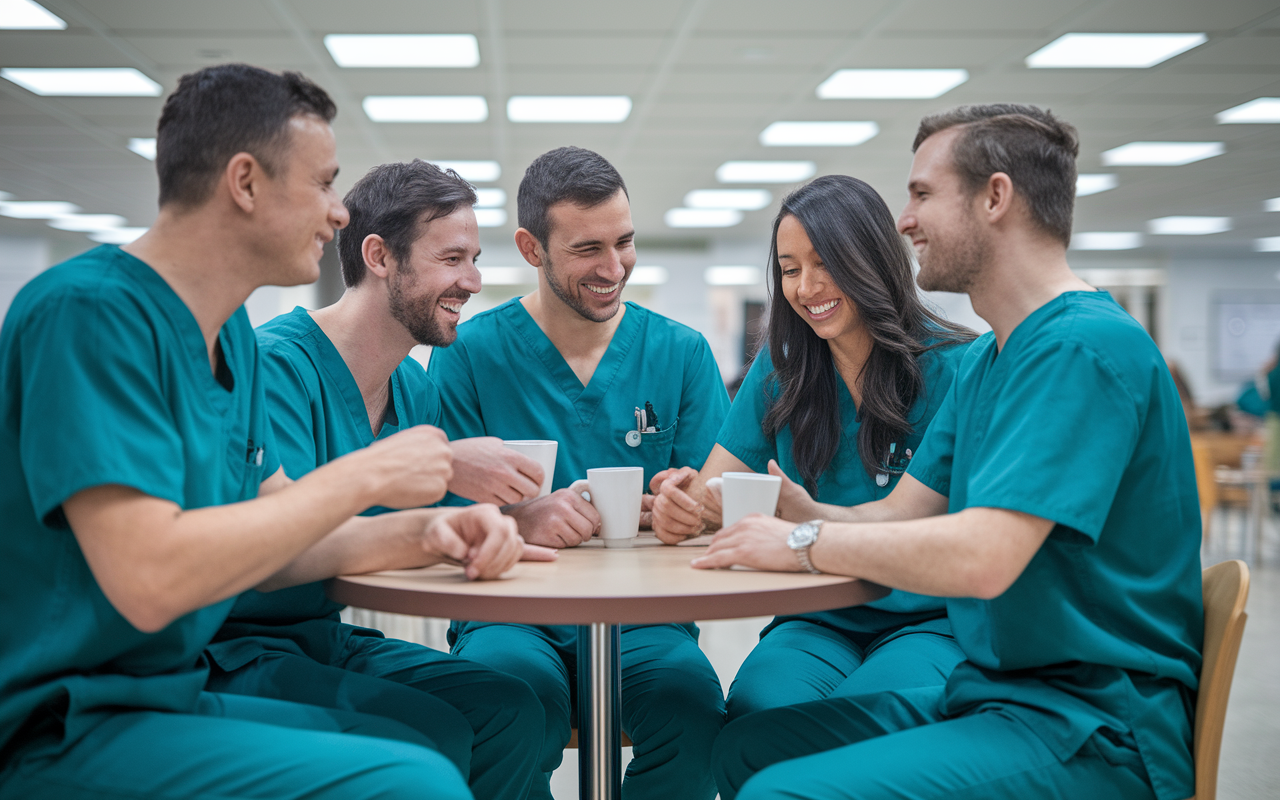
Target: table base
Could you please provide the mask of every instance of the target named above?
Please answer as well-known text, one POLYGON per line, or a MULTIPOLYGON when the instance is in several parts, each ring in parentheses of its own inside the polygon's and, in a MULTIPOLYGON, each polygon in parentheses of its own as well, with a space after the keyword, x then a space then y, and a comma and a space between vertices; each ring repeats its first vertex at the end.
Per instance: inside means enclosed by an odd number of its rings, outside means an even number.
POLYGON ((577 660, 579 800, 619 800, 621 793, 620 682, 620 625, 606 623, 578 626, 577 660))

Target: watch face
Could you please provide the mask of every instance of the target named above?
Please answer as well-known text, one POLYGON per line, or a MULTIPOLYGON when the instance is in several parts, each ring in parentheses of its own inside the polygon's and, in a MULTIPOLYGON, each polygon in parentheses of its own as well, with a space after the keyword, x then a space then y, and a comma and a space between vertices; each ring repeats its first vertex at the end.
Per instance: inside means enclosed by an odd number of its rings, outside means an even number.
POLYGON ((787 539, 788 546, 792 549, 798 549, 810 546, 816 540, 817 532, 817 527, 809 523, 803 523, 791 531, 787 539))

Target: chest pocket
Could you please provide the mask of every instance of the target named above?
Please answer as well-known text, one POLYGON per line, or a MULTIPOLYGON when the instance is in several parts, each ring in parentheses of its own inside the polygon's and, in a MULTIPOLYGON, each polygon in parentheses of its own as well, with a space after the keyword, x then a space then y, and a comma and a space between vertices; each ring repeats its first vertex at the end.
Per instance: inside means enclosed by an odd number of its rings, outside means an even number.
POLYGON ((634 459, 646 468, 646 480, 653 474, 670 466, 672 450, 679 422, 678 417, 667 427, 651 433, 639 433, 639 442, 633 446, 631 445, 637 433, 634 428, 623 434, 628 446, 623 448, 634 455, 634 459))

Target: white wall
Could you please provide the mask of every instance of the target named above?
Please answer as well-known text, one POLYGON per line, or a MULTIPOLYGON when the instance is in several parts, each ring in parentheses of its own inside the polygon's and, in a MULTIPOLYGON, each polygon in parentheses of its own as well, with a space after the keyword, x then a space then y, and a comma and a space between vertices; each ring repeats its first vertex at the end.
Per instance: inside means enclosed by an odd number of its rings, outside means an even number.
POLYGON ((50 265, 50 245, 46 239, 34 237, 7 237, 0 237, 0 319, 2 319, 13 298, 22 286, 50 265))

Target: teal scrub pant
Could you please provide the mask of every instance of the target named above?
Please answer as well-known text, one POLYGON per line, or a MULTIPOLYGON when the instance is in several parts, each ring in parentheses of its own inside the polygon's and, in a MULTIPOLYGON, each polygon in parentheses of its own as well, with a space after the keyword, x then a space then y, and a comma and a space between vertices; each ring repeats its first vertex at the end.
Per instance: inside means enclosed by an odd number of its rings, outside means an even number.
POLYGON ((102 712, 103 720, 67 747, 60 743, 61 729, 38 734, 11 755, 0 774, 0 800, 326 800, 467 800, 472 797, 460 772, 418 732, 390 719, 285 702, 204 692, 192 714, 137 710, 102 712))
POLYGON ((1079 751, 1063 762, 1024 722, 995 707, 947 720, 941 712, 945 687, 940 686, 824 700, 758 712, 728 723, 716 745, 713 762, 722 800, 889 800, 1080 800, 1155 800, 1148 775, 1131 736, 1110 738, 1094 733, 1079 751))
POLYGON ((366 635, 352 635, 327 665, 299 652, 268 651, 235 670, 225 671, 214 665, 207 687, 210 691, 269 698, 386 717, 413 728, 432 740, 466 777, 477 800, 508 800, 524 797, 536 775, 545 722, 541 703, 525 682, 476 663, 409 642, 366 635))
MULTIPOLYGON (((718 677, 690 631, 677 625, 623 626, 621 634, 621 728, 633 741, 633 757, 624 776, 623 797, 628 800, 710 800, 717 794, 710 769, 711 750, 724 722, 723 692, 718 677)), ((531 626, 504 624, 467 627, 458 637, 452 652, 527 680, 542 701, 546 715, 546 728, 540 760, 541 777, 534 782, 529 797, 550 800, 550 775, 560 763, 571 731, 576 690, 576 653, 563 652, 564 631, 531 626), (561 649, 552 638, 560 633, 561 649)))
POLYGON ((801 618, 782 622, 766 632, 740 668, 730 688, 727 706, 730 721, 757 711, 835 697, 868 694, 884 691, 945 685, 951 671, 966 658, 951 635, 913 626, 881 636, 864 645, 846 633, 801 618))

